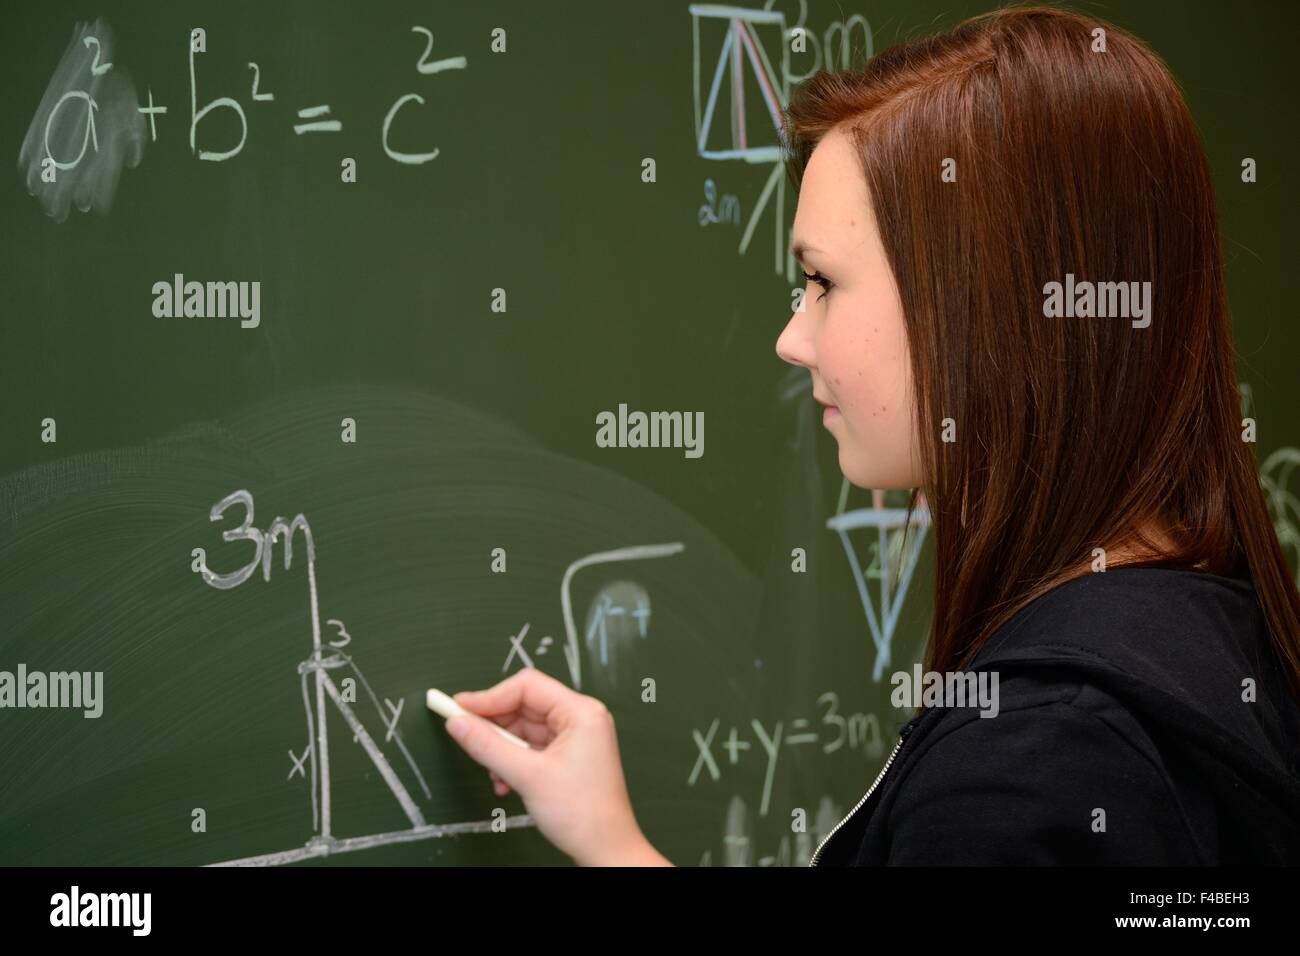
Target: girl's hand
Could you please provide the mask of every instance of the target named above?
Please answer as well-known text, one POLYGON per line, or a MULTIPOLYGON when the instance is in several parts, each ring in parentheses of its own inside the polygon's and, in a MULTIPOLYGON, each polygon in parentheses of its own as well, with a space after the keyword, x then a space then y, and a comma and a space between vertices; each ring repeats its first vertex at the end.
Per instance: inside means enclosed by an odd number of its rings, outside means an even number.
POLYGON ((487 768, 498 797, 516 789, 543 835, 580 865, 671 865, 649 845, 635 820, 622 771, 613 716, 600 700, 574 691, 557 680, 529 666, 489 689, 456 693, 452 698, 473 716, 450 717, 445 726, 469 756, 487 768), (486 726, 487 719, 528 742, 533 749, 526 751, 486 726))

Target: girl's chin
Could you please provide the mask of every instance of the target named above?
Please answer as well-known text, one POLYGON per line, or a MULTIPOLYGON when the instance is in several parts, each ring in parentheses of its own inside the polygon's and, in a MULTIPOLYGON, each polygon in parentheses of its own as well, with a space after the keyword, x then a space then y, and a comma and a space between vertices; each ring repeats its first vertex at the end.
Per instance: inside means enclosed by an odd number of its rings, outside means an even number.
POLYGON ((851 484, 858 488, 883 491, 898 490, 909 490, 916 486, 900 480, 896 474, 890 474, 868 467, 864 467, 856 460, 851 448, 846 449, 844 441, 837 439, 839 443, 839 451, 838 460, 841 473, 851 484))

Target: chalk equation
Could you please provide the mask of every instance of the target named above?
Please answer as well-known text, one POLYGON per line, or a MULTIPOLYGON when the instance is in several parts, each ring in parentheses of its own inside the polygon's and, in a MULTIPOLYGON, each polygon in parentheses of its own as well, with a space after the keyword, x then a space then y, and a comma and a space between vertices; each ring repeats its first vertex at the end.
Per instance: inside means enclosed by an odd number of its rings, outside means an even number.
MULTIPOLYGON (((102 17, 91 24, 77 23, 72 38, 45 91, 22 144, 18 163, 30 193, 40 200, 49 215, 62 223, 72 207, 107 213, 122 169, 139 165, 147 142, 157 141, 160 121, 171 118, 176 102, 156 100, 152 86, 147 86, 143 103, 125 67, 115 61, 113 30, 102 17)), ((223 162, 239 156, 248 142, 251 117, 285 93, 275 88, 272 70, 248 60, 248 89, 213 96, 200 90, 200 66, 204 57, 220 55, 209 47, 206 29, 194 26, 183 40, 188 50, 189 85, 188 112, 189 151, 200 161, 223 162), (223 110, 236 122, 238 138, 217 144, 200 133, 204 119, 223 110)), ((426 102, 423 94, 413 90, 397 94, 381 118, 367 120, 371 135, 377 135, 385 155, 396 164, 423 165, 439 156, 439 148, 403 146, 419 121, 412 111, 426 102)), ((414 72, 422 78, 469 67, 465 55, 433 58, 434 34, 428 27, 416 25, 409 29, 416 37, 411 59, 414 72)), ((295 136, 336 134, 344 131, 343 121, 328 103, 310 103, 297 108, 290 128, 295 136)), ((342 158, 342 181, 355 181, 355 159, 342 158)), ((504 30, 493 30, 494 49, 504 49, 504 30)))
MULTIPOLYGON (((649 594, 636 582, 619 580, 604 586, 591 602, 584 631, 584 643, 603 669, 611 665, 617 653, 635 638, 643 640, 647 637, 652 608, 649 594)), ((532 622, 526 622, 521 630, 509 638, 510 649, 500 670, 507 672, 517 657, 525 668, 534 666, 532 656, 544 656, 554 642, 549 634, 540 638, 531 655, 523 644, 532 622)), ((571 679, 580 680, 580 670, 571 669, 571 679)), ((566 658, 577 661, 569 653, 566 658)), ((565 648, 573 648, 571 641, 565 648)))
POLYGON ((765 817, 770 810, 771 793, 782 748, 815 747, 822 755, 840 752, 859 752, 867 759, 878 759, 883 753, 879 722, 875 715, 858 712, 846 715, 840 712, 838 695, 828 691, 817 698, 817 705, 824 709, 816 725, 808 717, 797 717, 788 722, 778 719, 769 729, 757 718, 751 720, 749 728, 731 726, 724 737, 714 744, 722 720, 714 718, 706 730, 692 728, 691 735, 695 750, 695 762, 686 780, 688 786, 695 786, 705 774, 710 781, 720 781, 724 768, 738 766, 756 757, 764 763, 764 775, 758 814, 765 817))

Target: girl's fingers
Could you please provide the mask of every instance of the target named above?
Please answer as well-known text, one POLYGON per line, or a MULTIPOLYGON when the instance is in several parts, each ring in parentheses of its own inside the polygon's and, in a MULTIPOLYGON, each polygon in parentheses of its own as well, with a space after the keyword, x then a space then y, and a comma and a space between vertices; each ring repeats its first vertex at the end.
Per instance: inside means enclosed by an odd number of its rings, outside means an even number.
POLYGON ((566 705, 581 696, 561 682, 532 667, 526 667, 490 688, 477 691, 464 691, 451 695, 460 705, 479 715, 489 718, 500 715, 517 714, 532 721, 547 722, 555 716, 557 711, 567 711, 566 705))
POLYGON ((523 717, 515 716, 508 720, 500 719, 496 721, 507 730, 534 746, 545 747, 555 736, 555 732, 546 723, 532 720, 523 717))
POLYGON ((488 716, 483 718, 492 722, 536 747, 543 747, 556 737, 556 731, 542 721, 531 720, 517 713, 512 714, 488 716))

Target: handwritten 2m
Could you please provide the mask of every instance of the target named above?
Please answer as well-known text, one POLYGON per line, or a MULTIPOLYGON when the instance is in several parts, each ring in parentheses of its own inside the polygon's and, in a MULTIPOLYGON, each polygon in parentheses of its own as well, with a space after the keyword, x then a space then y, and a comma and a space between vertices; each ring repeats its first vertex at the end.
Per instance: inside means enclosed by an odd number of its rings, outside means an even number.
POLYGON ((182 273, 176 273, 172 282, 162 281, 154 283, 152 290, 154 296, 153 315, 160 318, 186 317, 211 318, 239 317, 242 328, 256 328, 260 323, 260 281, 214 282, 185 281, 182 273))

